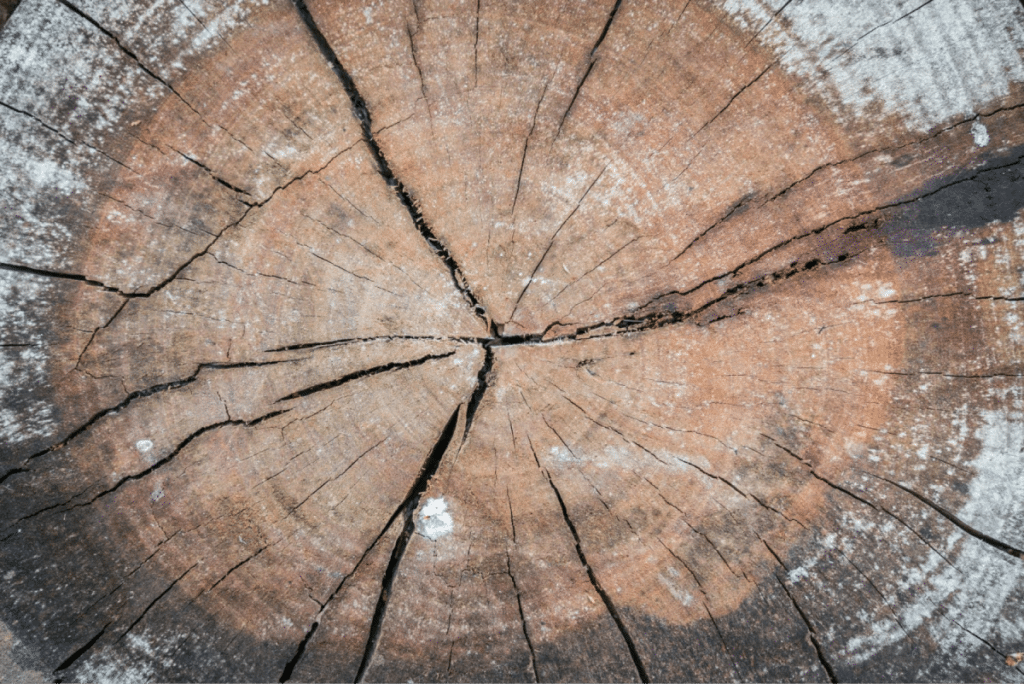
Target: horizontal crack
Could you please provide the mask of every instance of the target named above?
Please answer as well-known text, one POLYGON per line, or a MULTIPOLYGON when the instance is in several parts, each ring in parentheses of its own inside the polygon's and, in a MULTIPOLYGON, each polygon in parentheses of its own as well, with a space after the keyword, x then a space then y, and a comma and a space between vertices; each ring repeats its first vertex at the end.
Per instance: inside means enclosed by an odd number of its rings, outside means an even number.
POLYGON ((24 265, 5 263, 0 263, 0 270, 33 275, 44 277, 69 280, 80 282, 111 292, 126 296, 131 296, 130 294, 113 287, 109 286, 98 280, 81 275, 32 267, 24 265))
MULTIPOLYGON (((71 502, 85 491, 79 492, 66 501, 41 508, 14 521, 21 522, 38 516, 46 512, 58 509, 68 511, 87 506, 115 492, 129 482, 142 479, 156 470, 170 462, 193 441, 208 432, 230 425, 239 425, 250 427, 280 415, 287 413, 289 409, 270 412, 252 420, 232 420, 222 421, 205 426, 192 433, 187 437, 170 453, 147 468, 137 473, 125 476, 112 486, 98 493, 87 501, 71 505, 71 502)), ((10 536, 0 540, 6 541, 10 536)))
POLYGON ((447 336, 415 335, 389 335, 385 336, 356 338, 343 338, 320 342, 302 343, 262 350, 266 353, 274 353, 343 345, 399 340, 459 342, 480 343, 493 342, 492 338, 447 336))
POLYGON ((126 484, 131 481, 142 479, 157 469, 170 462, 193 441, 205 433, 230 425, 238 425, 250 427, 288 412, 288 410, 276 410, 249 421, 241 420, 231 420, 215 423, 204 427, 194 432, 187 437, 167 456, 155 462, 149 467, 138 473, 124 477, 112 487, 97 494, 89 501, 71 506, 69 510, 89 505, 101 498, 113 493, 126 484))
POLYGON ((303 389, 278 399, 273 403, 278 403, 289 400, 304 397, 319 392, 334 388, 355 380, 397 369, 407 368, 421 365, 429 361, 453 356, 456 352, 452 351, 443 354, 431 355, 410 361, 402 362, 394 362, 366 369, 348 374, 340 378, 303 389))
POLYGON ((304 360, 299 358, 259 362, 219 363, 204 363, 198 365, 195 372, 186 378, 156 385, 130 393, 119 403, 112 407, 104 409, 95 414, 79 427, 74 430, 58 443, 29 456, 24 460, 27 462, 63 447, 69 442, 87 430, 103 417, 120 411, 138 399, 185 386, 195 381, 204 370, 211 369, 230 369, 265 366, 296 362, 304 360))

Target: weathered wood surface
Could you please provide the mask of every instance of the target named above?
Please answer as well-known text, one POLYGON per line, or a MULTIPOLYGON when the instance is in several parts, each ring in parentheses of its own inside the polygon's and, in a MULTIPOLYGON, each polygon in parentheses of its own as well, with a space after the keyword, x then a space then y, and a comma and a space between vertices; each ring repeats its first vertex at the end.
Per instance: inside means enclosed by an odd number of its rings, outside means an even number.
POLYGON ((2 659, 64 681, 635 680, 1023 680, 1024 630, 1024 5, 1014 0, 860 0, 840 6, 821 0, 338 3, 325 0, 23 0, 0 31, 0 601, 2 659))

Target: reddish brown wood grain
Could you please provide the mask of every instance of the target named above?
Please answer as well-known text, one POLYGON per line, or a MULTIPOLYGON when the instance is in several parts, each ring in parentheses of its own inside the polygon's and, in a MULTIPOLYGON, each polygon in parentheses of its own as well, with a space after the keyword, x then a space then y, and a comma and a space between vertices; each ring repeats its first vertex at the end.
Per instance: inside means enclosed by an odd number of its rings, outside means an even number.
POLYGON ((27 0, 0 11, 0 552, 0 659, 8 679, 44 672, 61 681, 429 681, 1020 680, 1024 630, 1024 396, 1021 381, 1024 244, 1024 10, 1012 0, 831 3, 808 1, 413 2, 27 0))

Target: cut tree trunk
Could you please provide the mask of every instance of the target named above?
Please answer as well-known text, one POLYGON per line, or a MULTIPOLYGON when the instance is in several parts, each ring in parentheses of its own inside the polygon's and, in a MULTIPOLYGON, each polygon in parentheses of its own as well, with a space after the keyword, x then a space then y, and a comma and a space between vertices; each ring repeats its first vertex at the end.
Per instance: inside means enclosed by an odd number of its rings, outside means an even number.
POLYGON ((1016 0, 606 0, 598 1, 22 0, 0 31, 0 638, 0 660, 62 681, 693 680, 1024 680, 1024 405, 1024 6, 1016 0))

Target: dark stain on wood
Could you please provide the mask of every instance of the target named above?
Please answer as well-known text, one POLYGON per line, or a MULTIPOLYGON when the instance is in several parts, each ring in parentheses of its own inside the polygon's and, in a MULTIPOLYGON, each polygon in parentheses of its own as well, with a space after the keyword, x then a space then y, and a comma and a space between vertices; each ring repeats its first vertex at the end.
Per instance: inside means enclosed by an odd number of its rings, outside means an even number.
POLYGON ((1024 146, 1019 146, 1007 153, 992 157, 977 169, 936 179, 930 182, 915 195, 921 198, 898 209, 885 225, 884 232, 894 255, 901 258, 910 258, 936 255, 941 236, 959 230, 970 230, 994 221, 1011 221, 1024 206, 1024 146))

